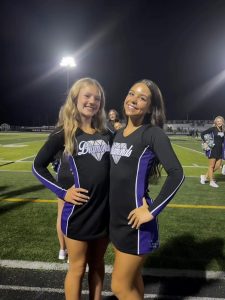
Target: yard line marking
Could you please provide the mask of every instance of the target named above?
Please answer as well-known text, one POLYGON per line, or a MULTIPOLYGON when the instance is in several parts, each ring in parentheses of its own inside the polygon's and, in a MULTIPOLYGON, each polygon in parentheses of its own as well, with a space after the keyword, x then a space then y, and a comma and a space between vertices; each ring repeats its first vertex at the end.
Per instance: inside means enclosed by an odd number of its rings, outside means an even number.
MULTIPOLYGON (((0 289, 5 290, 12 290, 17 291, 17 290, 21 291, 36 292, 42 292, 64 294, 64 289, 54 288, 33 287, 21 286, 3 285, 0 285, 0 289)), ((172 300, 170 299, 176 300, 181 299, 180 296, 167 295, 163 295, 161 296, 158 294, 144 294, 144 299, 165 299, 172 300)), ((201 297, 193 297, 189 296, 185 297, 182 296, 182 299, 187 300, 221 300, 222 298, 201 297)), ((113 293, 109 291, 102 291, 102 295, 105 296, 113 296, 113 293)), ((82 295, 87 295, 89 294, 89 290, 82 290, 82 295)))
POLYGON ((35 157, 35 155, 31 155, 33 156, 27 156, 29 157, 22 158, 18 160, 15 161, 18 162, 19 162, 26 159, 35 157))
MULTIPOLYGON (((31 169, 30 171, 28 170, 0 170, 0 172, 14 172, 12 173, 18 172, 22 172, 20 173, 27 172, 32 173, 31 169)), ((0 167, 3 166, 2 164, 0 167)), ((186 175, 186 177, 187 177, 187 176, 186 175)))
POLYGON ((4 160, 4 158, 2 159, 1 157, 0 162, 0 163, 3 162, 11 162, 11 160, 4 160))
POLYGON ((53 200, 49 199, 50 200, 44 199, 33 199, 17 198, 11 198, 9 199, 5 199, 2 201, 11 202, 25 202, 40 203, 57 203, 58 200, 52 199, 53 200))
POLYGON ((64 293, 64 291, 63 289, 51 288, 34 287, 22 286, 18 286, 4 285, 0 285, 0 289, 3 290, 25 291, 36 292, 41 292, 58 293, 64 293))
MULTIPOLYGON (((164 277, 182 277, 195 278, 218 279, 225 280, 225 272, 223 271, 192 270, 184 269, 176 269, 142 268, 142 275, 149 276, 159 277, 163 276, 164 277)), ((50 270, 61 271, 68 270, 68 263, 54 263, 38 261, 34 261, 12 260, 0 260, 0 267, 18 269, 44 270, 50 270)), ((112 274, 113 269, 113 265, 105 265, 105 273, 112 274)), ((85 271, 88 272, 88 266, 85 271)))
POLYGON ((15 163, 33 163, 33 161, 28 161, 19 160, 15 161, 15 163))
POLYGON ((178 147, 189 150, 193 152, 200 153, 198 154, 205 155, 204 153, 190 148, 178 145, 179 144, 172 143, 172 144, 177 146, 178 147))
POLYGON ((215 206, 217 205, 197 205, 181 204, 169 204, 166 206, 173 208, 197 208, 212 209, 225 209, 225 206, 219 206, 221 205, 215 206))
POLYGON ((206 169, 209 167, 205 166, 200 166, 198 165, 194 164, 189 166, 182 165, 183 168, 206 168, 206 169))
POLYGON ((14 144, 6 144, 1 146, 1 147, 6 148, 20 148, 29 146, 21 143, 16 143, 14 144))
MULTIPOLYGON (((218 205, 198 205, 180 204, 168 204, 167 207, 176 208, 196 208, 213 209, 225 209, 225 204, 224 206, 218 205)), ((55 203, 58 201, 54 199, 50 200, 44 199, 35 199, 17 198, 10 198, 8 199, 4 199, 1 201, 12 202, 24 202, 41 203, 55 203)))

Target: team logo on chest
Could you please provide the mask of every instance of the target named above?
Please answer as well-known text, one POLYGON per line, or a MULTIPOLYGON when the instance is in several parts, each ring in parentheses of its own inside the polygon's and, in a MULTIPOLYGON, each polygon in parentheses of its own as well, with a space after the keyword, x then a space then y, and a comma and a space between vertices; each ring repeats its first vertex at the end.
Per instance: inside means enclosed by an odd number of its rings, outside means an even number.
POLYGON ((114 142, 111 149, 111 154, 113 159, 115 163, 116 164, 117 164, 122 156, 127 157, 129 157, 131 155, 133 146, 132 144, 128 149, 126 143, 122 143, 114 142))
POLYGON ((78 155, 80 155, 91 154, 97 161, 101 161, 103 154, 110 151, 110 145, 108 144, 103 140, 91 140, 89 141, 82 141, 79 143, 78 150, 79 148, 78 155))

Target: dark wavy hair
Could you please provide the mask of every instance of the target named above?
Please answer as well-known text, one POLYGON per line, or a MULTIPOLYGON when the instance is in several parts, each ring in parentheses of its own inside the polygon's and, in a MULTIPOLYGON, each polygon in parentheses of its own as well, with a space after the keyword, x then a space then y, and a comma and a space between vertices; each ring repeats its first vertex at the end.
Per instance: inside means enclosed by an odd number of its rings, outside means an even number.
MULTIPOLYGON (((164 101, 162 95, 162 94, 159 88, 153 81, 146 79, 142 79, 142 80, 135 82, 132 86, 139 83, 144 83, 149 89, 151 94, 150 97, 151 102, 150 105, 150 113, 146 113, 144 120, 144 124, 149 124, 154 126, 158 126, 162 128, 163 128, 164 125, 166 120, 165 113, 165 108, 164 101)), ((128 119, 123 108, 123 114, 127 124, 128 119)))
MULTIPOLYGON (((164 100, 163 99, 162 94, 159 88, 153 81, 146 79, 142 79, 142 80, 135 82, 133 85, 140 83, 144 83, 149 89, 151 94, 150 95, 150 112, 145 115, 144 119, 143 124, 148 124, 152 126, 157 126, 161 128, 163 128, 164 125, 166 120, 164 100)), ((150 177, 157 178, 161 177, 161 170, 162 168, 157 158, 154 162, 150 172, 150 177)), ((128 122, 128 118, 125 114, 125 112, 123 108, 123 112, 126 123, 128 122)))

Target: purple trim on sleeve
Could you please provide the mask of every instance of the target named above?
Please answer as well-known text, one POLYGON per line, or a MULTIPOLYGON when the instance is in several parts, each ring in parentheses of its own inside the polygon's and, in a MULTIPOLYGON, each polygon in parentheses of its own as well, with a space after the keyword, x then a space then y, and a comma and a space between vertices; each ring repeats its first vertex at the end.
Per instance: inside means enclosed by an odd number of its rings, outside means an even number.
POLYGON ((151 212, 151 213, 155 218, 163 209, 170 201, 174 196, 183 182, 185 178, 183 174, 181 181, 180 182, 172 193, 161 203, 154 209, 151 212))
POLYGON ((64 200, 64 198, 66 194, 67 190, 64 189, 52 182, 48 180, 39 174, 35 168, 33 163, 32 168, 33 173, 44 186, 49 189, 54 193, 61 199, 64 200))

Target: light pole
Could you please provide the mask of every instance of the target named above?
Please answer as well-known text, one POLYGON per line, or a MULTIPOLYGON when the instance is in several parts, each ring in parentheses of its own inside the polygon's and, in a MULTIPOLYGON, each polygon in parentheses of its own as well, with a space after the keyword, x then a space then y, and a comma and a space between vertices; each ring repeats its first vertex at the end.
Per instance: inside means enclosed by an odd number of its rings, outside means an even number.
POLYGON ((66 92, 68 93, 69 89, 70 82, 68 81, 70 81, 69 74, 70 76, 69 72, 70 74, 70 69, 76 67, 76 63, 73 57, 71 56, 66 56, 68 57, 63 57, 60 63, 60 66, 67 69, 67 88, 66 92))

